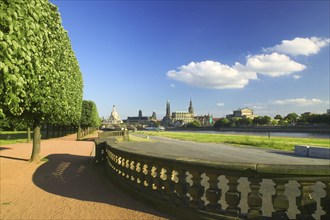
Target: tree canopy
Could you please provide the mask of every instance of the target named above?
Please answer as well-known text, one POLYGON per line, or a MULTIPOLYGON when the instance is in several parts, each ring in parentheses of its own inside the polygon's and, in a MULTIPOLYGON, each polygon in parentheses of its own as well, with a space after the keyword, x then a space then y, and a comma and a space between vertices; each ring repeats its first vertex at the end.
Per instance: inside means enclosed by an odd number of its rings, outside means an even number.
MULTIPOLYGON (((43 123, 61 124, 62 125, 79 123, 81 111, 83 82, 81 73, 67 33, 62 26, 61 19, 56 6, 48 2, 48 0, 32 0, 28 1, 14 0, 0 0, 0 111, 0 117, 19 117, 32 123, 35 129, 39 127, 43 123)), ((30 160, 34 160, 32 156, 30 160)))
POLYGON ((83 100, 82 105, 82 111, 81 115, 80 126, 84 128, 89 127, 96 127, 100 126, 101 122, 100 118, 99 117, 96 105, 93 101, 83 100))

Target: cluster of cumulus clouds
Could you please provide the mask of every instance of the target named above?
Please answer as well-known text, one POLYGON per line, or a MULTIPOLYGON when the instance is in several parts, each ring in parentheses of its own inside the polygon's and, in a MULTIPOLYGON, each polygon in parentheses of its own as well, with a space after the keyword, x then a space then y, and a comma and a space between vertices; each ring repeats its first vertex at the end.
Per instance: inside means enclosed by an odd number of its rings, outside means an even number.
POLYGON ((192 86, 204 88, 219 89, 235 89, 244 88, 252 80, 258 80, 258 74, 273 77, 277 77, 291 75, 296 79, 300 79, 300 75, 293 74, 306 69, 306 66, 293 60, 297 56, 308 56, 319 53, 320 49, 329 45, 330 43, 330 39, 316 37, 304 38, 297 37, 292 40, 284 40, 279 44, 273 47, 265 48, 263 49, 261 54, 255 55, 250 55, 246 56, 246 63, 244 64, 237 62, 232 66, 209 60, 200 62, 194 62, 178 67, 178 70, 171 70, 167 72, 167 76, 171 79, 185 83, 192 86))

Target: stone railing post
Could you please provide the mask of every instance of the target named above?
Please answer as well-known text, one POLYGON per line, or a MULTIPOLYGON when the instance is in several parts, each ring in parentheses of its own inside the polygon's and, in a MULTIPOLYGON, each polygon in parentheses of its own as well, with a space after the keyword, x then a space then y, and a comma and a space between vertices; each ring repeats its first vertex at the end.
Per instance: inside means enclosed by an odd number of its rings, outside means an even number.
POLYGON ((187 173, 186 175, 187 170, 183 169, 178 169, 177 171, 178 173, 177 178, 178 176, 178 181, 179 182, 175 183, 175 190, 177 193, 178 199, 177 203, 182 204, 185 206, 188 206, 189 198, 188 196, 187 198, 188 187, 189 183, 188 185, 186 178, 187 178, 187 173))
POLYGON ((206 191, 206 198, 208 199, 209 203, 206 207, 206 211, 208 211, 214 213, 219 213, 221 209, 221 205, 218 202, 221 196, 221 190, 218 186, 218 179, 219 175, 214 173, 207 174, 208 178, 209 176, 209 182, 210 186, 209 187, 206 191))
POLYGON ((163 185, 165 193, 165 197, 168 201, 172 200, 174 192, 174 181, 172 179, 172 169, 170 167, 166 166, 164 168, 166 171, 167 172, 163 174, 165 179, 165 175, 167 179, 163 180, 163 185))
POLYGON ((238 206, 239 203, 241 198, 241 194, 237 189, 239 176, 226 176, 229 182, 228 181, 228 186, 229 188, 225 195, 225 200, 228 206, 225 212, 226 215, 235 217, 239 217, 241 210, 238 206))
POLYGON ((248 213, 247 217, 249 218, 247 219, 262 219, 262 213, 261 209, 262 205, 262 198, 260 192, 259 193, 260 188, 260 184, 262 180, 261 178, 257 177, 248 178, 249 182, 250 180, 250 187, 251 191, 248 195, 248 199, 247 199, 249 207, 248 213))
POLYGON ((284 195, 285 188, 285 184, 289 182, 286 180, 282 180, 274 179, 275 187, 276 193, 275 191, 275 195, 272 196, 273 209, 274 207, 275 212, 272 213, 272 217, 275 219, 288 219, 286 212, 288 210, 289 206, 289 201, 287 197, 287 196, 284 195))
POLYGON ((301 193, 299 197, 296 198, 296 200, 297 206, 300 212, 300 214, 297 214, 296 218, 299 219, 313 219, 312 216, 316 210, 317 206, 316 202, 313 198, 312 195, 312 191, 313 193, 312 186, 316 183, 313 181, 299 181, 297 182, 301 185, 300 186, 299 188, 301 193))
POLYGON ((190 174, 191 172, 193 185, 189 187, 188 193, 192 196, 192 200, 189 202, 189 206, 195 209, 200 209, 204 206, 204 202, 201 198, 203 195, 204 188, 201 183, 202 178, 201 175, 203 172, 195 170, 189 170, 189 172, 190 174))
POLYGON ((329 220, 330 218, 330 182, 325 181, 321 181, 325 184, 325 189, 326 193, 325 197, 321 198, 321 205, 323 209, 324 212, 325 210, 325 214, 321 216, 321 220, 329 220))

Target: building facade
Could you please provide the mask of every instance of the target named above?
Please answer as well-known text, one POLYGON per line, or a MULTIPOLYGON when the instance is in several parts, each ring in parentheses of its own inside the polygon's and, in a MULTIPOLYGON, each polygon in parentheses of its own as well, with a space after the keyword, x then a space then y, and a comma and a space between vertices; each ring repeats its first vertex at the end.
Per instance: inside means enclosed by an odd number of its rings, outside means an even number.
POLYGON ((228 119, 233 118, 249 118, 253 119, 253 118, 257 117, 257 116, 253 114, 253 110, 248 108, 244 108, 236 110, 235 111, 234 109, 233 114, 226 115, 227 120, 228 119))

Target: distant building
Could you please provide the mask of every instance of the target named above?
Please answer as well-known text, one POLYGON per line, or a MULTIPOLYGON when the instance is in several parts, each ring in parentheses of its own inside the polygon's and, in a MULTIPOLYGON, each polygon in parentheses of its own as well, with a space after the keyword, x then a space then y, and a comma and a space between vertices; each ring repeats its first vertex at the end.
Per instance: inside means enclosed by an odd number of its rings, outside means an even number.
POLYGON ((199 122, 201 126, 206 127, 213 126, 214 122, 214 120, 213 115, 207 114, 209 115, 197 116, 193 117, 195 118, 195 120, 199 122))
POLYGON ((327 114, 330 114, 330 109, 327 109, 327 114))
POLYGON ((143 116, 142 114, 142 110, 139 110, 138 116, 136 117, 127 117, 126 123, 130 125, 148 125, 152 122, 157 121, 156 114, 153 110, 153 113, 151 117, 147 116, 143 116))
POLYGON ((102 124, 102 128, 110 128, 121 124, 122 123, 122 119, 121 121, 119 114, 116 109, 114 104, 113 107, 113 108, 111 113, 108 119, 104 119, 103 117, 101 124, 102 124))
POLYGON ((176 111, 171 114, 170 109, 170 103, 168 100, 166 103, 166 114, 163 119, 162 121, 162 125, 167 126, 179 127, 191 122, 195 121, 199 121, 202 127, 203 126, 212 126, 213 124, 213 116, 208 115, 200 116, 195 116, 194 114, 194 110, 192 102, 191 98, 187 112, 185 111, 176 111))
POLYGON ((113 125, 117 125, 122 123, 121 119, 120 118, 119 113, 117 111, 115 107, 115 105, 113 105, 113 108, 110 116, 108 120, 109 124, 113 125))
POLYGON ((226 115, 227 120, 228 119, 233 118, 250 118, 252 119, 257 116, 253 114, 253 110, 248 108, 244 108, 236 110, 235 111, 234 109, 233 114, 226 115))

